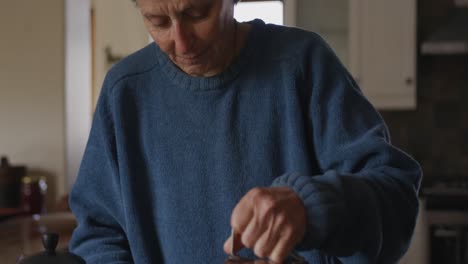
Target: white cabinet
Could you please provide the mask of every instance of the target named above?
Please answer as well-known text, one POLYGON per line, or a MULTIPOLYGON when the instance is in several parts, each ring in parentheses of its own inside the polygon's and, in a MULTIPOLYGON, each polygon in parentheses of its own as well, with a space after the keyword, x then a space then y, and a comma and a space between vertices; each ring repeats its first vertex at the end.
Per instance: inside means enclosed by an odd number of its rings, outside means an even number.
POLYGON ((359 84, 366 97, 379 109, 416 109, 416 0, 349 0, 349 70, 359 84))

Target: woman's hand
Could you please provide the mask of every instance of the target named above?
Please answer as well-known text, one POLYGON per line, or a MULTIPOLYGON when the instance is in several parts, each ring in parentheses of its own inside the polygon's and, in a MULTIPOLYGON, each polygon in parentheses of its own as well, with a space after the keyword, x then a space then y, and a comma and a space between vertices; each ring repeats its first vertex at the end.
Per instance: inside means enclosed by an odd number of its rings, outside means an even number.
MULTIPOLYGON (((239 202, 234 209, 231 218, 231 225, 236 236, 236 240, 241 242, 233 249, 237 251, 244 247, 252 249, 256 256, 262 258, 268 258, 276 263, 281 263, 293 249, 296 244, 301 241, 305 233, 306 227, 306 211, 302 202, 298 195, 291 189, 287 187, 271 187, 269 188, 255 188, 248 192, 239 202)), ((229 254, 231 253, 232 239, 230 236, 224 245, 224 251, 229 254)))

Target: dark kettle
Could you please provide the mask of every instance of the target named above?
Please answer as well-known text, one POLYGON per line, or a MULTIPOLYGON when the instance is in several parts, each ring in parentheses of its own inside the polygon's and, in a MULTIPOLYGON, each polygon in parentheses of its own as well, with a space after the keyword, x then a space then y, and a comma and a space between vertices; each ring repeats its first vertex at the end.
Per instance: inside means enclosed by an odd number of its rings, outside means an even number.
POLYGON ((16 264, 85 264, 84 260, 78 256, 72 253, 65 250, 55 250, 58 243, 59 237, 57 234, 49 233, 51 234, 42 234, 42 241, 45 251, 34 255, 22 258, 16 264))

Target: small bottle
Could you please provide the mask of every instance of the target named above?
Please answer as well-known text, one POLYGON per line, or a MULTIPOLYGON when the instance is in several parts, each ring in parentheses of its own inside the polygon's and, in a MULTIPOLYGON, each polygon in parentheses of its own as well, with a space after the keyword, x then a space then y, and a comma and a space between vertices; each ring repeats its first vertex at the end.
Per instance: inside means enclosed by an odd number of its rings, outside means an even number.
POLYGON ((45 198, 47 191, 47 184, 45 176, 33 175, 29 175, 22 178, 21 195, 21 206, 24 213, 31 214, 40 214, 45 213, 45 198))

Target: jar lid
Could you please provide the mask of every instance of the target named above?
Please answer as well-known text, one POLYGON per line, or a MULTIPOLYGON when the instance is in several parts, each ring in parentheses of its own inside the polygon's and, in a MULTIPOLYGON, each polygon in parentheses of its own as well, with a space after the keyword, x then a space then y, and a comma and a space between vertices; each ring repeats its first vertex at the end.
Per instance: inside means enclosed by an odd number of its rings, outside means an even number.
POLYGON ((27 184, 33 183, 37 183, 41 181, 46 181, 46 177, 42 175, 27 175, 22 177, 22 183, 27 184))

